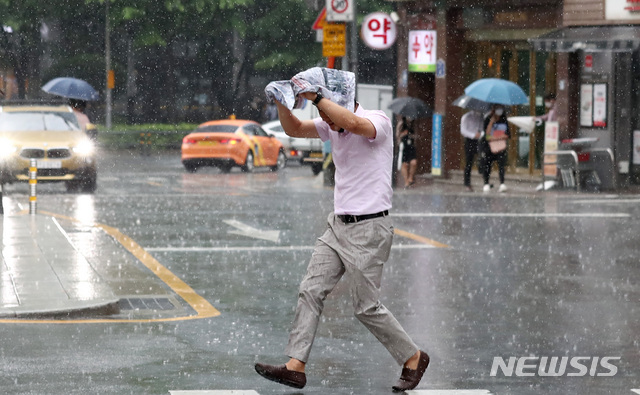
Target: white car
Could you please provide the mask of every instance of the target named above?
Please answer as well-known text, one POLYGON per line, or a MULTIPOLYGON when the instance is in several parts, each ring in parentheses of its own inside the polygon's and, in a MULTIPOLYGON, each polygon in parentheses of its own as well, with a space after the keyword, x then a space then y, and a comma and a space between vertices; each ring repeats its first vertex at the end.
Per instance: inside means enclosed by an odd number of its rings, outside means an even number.
POLYGON ((314 174, 318 174, 322 170, 323 156, 322 150, 323 142, 318 138, 296 138, 288 136, 284 131, 279 120, 275 120, 263 124, 262 127, 267 133, 272 135, 281 142, 285 150, 287 158, 291 160, 296 160, 303 164, 311 165, 312 170, 314 174))

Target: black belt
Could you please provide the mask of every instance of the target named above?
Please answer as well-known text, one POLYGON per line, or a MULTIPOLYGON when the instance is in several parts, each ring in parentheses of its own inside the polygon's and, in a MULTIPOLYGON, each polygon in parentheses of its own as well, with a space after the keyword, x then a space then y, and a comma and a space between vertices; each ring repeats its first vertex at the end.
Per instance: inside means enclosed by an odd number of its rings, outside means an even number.
POLYGON ((381 217, 388 216, 389 214, 388 210, 384 210, 384 211, 373 214, 359 215, 336 215, 341 219, 343 223, 347 224, 351 223, 355 223, 370 219, 381 217))

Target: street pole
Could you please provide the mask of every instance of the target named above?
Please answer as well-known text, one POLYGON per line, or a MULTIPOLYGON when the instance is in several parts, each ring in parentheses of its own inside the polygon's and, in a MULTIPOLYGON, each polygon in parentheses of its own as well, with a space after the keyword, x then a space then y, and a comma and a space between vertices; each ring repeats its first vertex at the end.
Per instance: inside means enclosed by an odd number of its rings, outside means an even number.
POLYGON ((105 50, 106 72, 106 85, 106 115, 105 122, 107 130, 110 130, 112 125, 112 90, 109 83, 111 64, 110 32, 109 21, 109 6, 110 0, 105 0, 105 50))
POLYGON ((353 19, 351 22, 351 30, 350 34, 351 38, 351 44, 349 49, 351 53, 350 57, 350 61, 352 62, 350 69, 355 75, 356 88, 356 100, 357 98, 358 70, 358 62, 357 45, 358 41, 357 22, 357 2, 354 0, 353 3, 353 19))

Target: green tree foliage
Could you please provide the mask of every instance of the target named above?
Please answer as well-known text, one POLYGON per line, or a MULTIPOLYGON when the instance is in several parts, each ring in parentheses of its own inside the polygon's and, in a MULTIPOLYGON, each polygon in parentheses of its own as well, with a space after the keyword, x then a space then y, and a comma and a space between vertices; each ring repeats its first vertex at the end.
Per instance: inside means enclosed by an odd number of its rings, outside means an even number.
MULTIPOLYGON (((299 71, 325 62, 311 26, 318 12, 308 8, 304 1, 295 0, 109 0, 109 22, 112 47, 112 67, 116 72, 115 100, 127 103, 127 112, 149 121, 176 121, 194 106, 194 97, 206 97, 205 103, 190 121, 235 113, 239 116, 255 116, 256 99, 263 97, 262 89, 255 89, 270 80, 289 78, 299 71)), ((12 33, 4 32, 0 40, 1 69, 14 69, 24 87, 27 80, 31 81, 31 94, 38 94, 42 82, 58 76, 73 76, 87 80, 98 89, 104 91, 105 81, 105 0, 73 0, 55 1, 25 0, 0 0, 0 24, 11 27, 12 33)), ((383 0, 369 0, 358 6, 358 14, 362 17, 368 12, 382 10, 389 11, 390 4, 383 0)))

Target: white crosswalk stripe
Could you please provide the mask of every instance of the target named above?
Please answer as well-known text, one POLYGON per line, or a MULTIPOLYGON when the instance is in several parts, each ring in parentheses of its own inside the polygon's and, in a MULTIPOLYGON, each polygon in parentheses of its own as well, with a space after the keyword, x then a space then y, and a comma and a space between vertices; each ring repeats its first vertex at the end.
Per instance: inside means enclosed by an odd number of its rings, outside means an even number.
MULTIPOLYGON (((473 390, 459 390, 454 389, 450 390, 416 390, 406 391, 405 394, 410 395, 493 395, 490 391, 481 389, 473 390)), ((190 390, 186 391, 175 390, 169 391, 170 395, 259 395, 258 392, 251 390, 190 390)))
POLYGON ((172 390, 174 391, 169 391, 170 395, 260 395, 256 391, 252 390, 186 390, 182 391, 180 390, 172 390))
POLYGON ((405 394, 410 395, 492 395, 491 391, 481 389, 473 390, 463 390, 454 389, 450 390, 414 390, 406 391, 405 394))

